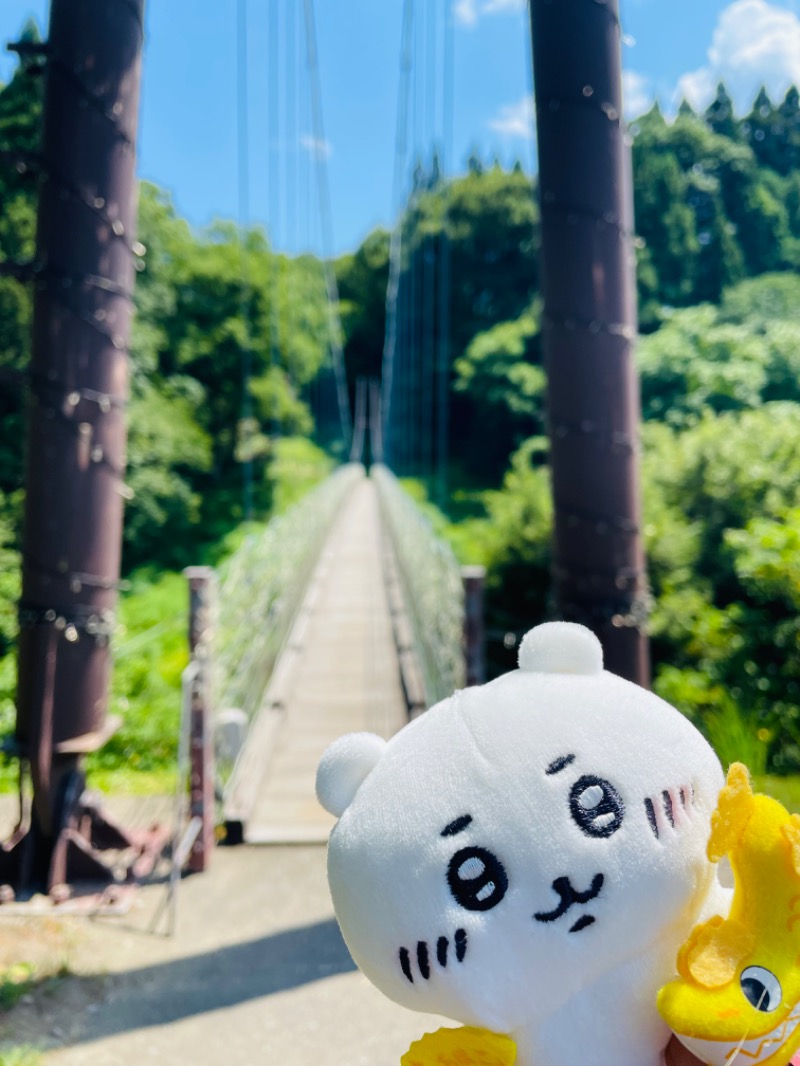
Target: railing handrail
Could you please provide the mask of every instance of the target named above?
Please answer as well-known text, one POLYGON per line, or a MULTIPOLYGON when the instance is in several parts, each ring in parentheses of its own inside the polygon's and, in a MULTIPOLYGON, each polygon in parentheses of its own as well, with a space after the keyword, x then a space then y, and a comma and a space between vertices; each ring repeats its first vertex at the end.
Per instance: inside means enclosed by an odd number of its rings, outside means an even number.
POLYGON ((437 535, 430 522, 386 466, 376 464, 370 469, 378 491, 383 520, 391 539, 398 565, 406 607, 411 623, 423 678, 426 699, 429 706, 465 686, 465 673, 463 640, 464 594, 460 567, 450 546, 437 535))
POLYGON ((274 518, 261 530, 249 536, 219 569, 219 602, 215 646, 217 709, 240 708, 251 722, 258 712, 273 669, 289 632, 320 549, 342 502, 355 481, 364 474, 361 464, 345 464, 284 513, 274 518))

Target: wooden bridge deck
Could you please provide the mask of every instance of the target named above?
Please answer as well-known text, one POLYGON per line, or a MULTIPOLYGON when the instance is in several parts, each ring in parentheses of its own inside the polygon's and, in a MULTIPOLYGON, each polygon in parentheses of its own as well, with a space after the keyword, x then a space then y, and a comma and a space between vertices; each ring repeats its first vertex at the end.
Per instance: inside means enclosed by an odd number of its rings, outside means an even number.
POLYGON ((266 772, 245 830, 247 843, 318 843, 325 842, 334 820, 317 804, 314 793, 315 770, 321 754, 332 741, 346 732, 365 730, 389 737, 408 721, 382 568, 380 518, 375 486, 366 476, 349 495, 325 544, 304 604, 302 634, 294 640, 300 645, 283 700, 283 720, 276 730, 266 772))

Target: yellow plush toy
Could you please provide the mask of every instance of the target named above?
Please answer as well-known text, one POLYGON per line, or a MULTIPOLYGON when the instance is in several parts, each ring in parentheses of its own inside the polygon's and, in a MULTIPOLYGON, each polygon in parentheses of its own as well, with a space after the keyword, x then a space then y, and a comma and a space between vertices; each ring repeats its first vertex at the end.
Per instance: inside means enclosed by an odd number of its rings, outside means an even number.
POLYGON ((680 950, 677 962, 679 978, 660 990, 658 1010, 682 1043, 706 1064, 728 1066, 736 1059, 760 1066, 785 1066, 800 1046, 800 815, 790 815, 780 803, 766 796, 752 793, 747 769, 741 764, 732 764, 713 817, 707 857, 715 863, 727 854, 734 874, 734 894, 728 919, 717 916, 696 927, 680 950))
POLYGON ((426 1034, 419 1040, 413 1043, 407 1053, 401 1057, 401 1066, 514 1066, 516 1058, 516 1045, 510 1037, 474 1027, 442 1028, 433 1033, 426 1034))

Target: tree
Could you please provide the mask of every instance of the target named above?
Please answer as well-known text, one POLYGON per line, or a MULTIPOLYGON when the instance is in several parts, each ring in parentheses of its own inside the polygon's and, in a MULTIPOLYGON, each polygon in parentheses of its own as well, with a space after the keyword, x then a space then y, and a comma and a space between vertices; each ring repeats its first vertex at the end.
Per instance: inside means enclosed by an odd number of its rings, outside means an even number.
POLYGON ((800 279, 792 273, 763 275, 727 289, 720 307, 706 304, 673 312, 659 330, 641 340, 638 352, 644 417, 649 421, 661 421, 680 428, 695 425, 706 411, 718 412, 756 408, 775 400, 789 400, 800 405, 800 279))
MULTIPOLYGON (((11 375, 24 373, 29 359, 32 295, 29 286, 11 277, 0 277, 0 373, 6 375, 0 382, 0 491, 13 494, 22 484, 22 444, 24 437, 23 396, 22 379, 11 375)), ((34 168, 21 171, 8 160, 0 163, 0 261, 24 263, 33 261, 35 247, 35 230, 36 174, 34 168)), ((31 154, 37 153, 40 141, 43 91, 42 80, 26 72, 25 65, 19 64, 9 84, 0 88, 0 152, 31 154)), ((29 20, 22 31, 21 40, 32 43, 40 42, 40 37, 35 22, 29 20)))
POLYGON ((720 81, 717 86, 715 98, 708 107, 704 115, 706 123, 715 133, 735 140, 738 133, 738 124, 735 117, 732 100, 724 84, 720 81))
POLYGON ((777 123, 778 113, 764 86, 761 86, 749 114, 742 125, 742 131, 756 158, 763 165, 774 167, 780 153, 780 129, 777 123))
POLYGON ((800 404, 775 402, 756 410, 704 416, 694 427, 679 434, 656 422, 647 425, 645 435, 645 522, 656 606, 652 619, 653 648, 657 665, 655 690, 693 716, 703 728, 722 709, 729 720, 746 724, 757 750, 755 732, 760 730, 772 770, 800 769, 800 665, 797 614, 791 599, 791 574, 781 561, 792 544, 791 517, 800 504, 800 491, 789 459, 800 445, 800 404))
POLYGON ((773 165, 778 172, 784 175, 792 175, 797 169, 800 164, 800 95, 796 86, 791 86, 778 108, 777 121, 780 136, 774 158, 773 165))
POLYGON ((699 250, 694 212, 687 200, 687 182, 675 158, 672 154, 634 151, 634 165, 637 176, 634 186, 634 200, 637 229, 649 251, 649 258, 658 280, 658 295, 661 302, 673 305, 681 305, 690 301, 694 289, 693 264, 699 250))
POLYGON ((455 364, 455 391, 470 397, 475 424, 481 429, 462 445, 460 460, 476 475, 493 480, 498 469, 502 469, 507 459, 526 439, 544 432, 544 395, 546 379, 542 366, 541 338, 537 316, 529 312, 514 321, 501 323, 475 337, 455 364))
POLYGON ((372 232, 354 253, 340 258, 336 263, 336 274, 341 304, 340 311, 345 338, 345 356, 351 397, 355 396, 356 380, 362 376, 380 378, 386 323, 386 293, 389 271, 390 236, 387 231, 379 229, 372 232))

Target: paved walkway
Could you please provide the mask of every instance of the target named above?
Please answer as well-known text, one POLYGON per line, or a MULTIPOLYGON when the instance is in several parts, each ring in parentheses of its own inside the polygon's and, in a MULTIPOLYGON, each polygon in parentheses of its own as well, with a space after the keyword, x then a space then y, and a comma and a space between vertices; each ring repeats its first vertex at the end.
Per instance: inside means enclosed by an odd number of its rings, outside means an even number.
POLYGON ((366 478, 357 485, 346 502, 325 545, 310 591, 300 657, 287 693, 285 713, 246 834, 247 843, 324 843, 334 821, 315 801, 314 786, 316 768, 324 749, 336 738, 348 732, 366 730, 389 738, 407 719, 381 566, 380 526, 377 495, 373 482, 366 478))
MULTIPOLYGON (((185 880, 180 892, 177 936, 171 940, 143 932, 164 891, 159 885, 145 890, 131 915, 94 922, 72 918, 29 927, 29 935, 45 934, 57 961, 66 961, 74 975, 21 1003, 3 1019, 3 1042, 49 1047, 42 1066, 133 1066, 142 1062, 168 1066, 396 1066, 412 1040, 442 1024, 440 1019, 413 1014, 383 998, 354 968, 333 918, 325 873, 325 849, 320 846, 253 848, 219 848, 209 872, 185 880)), ((0 924, 0 957, 6 954, 9 921, 25 932, 13 918, 0 924)))

